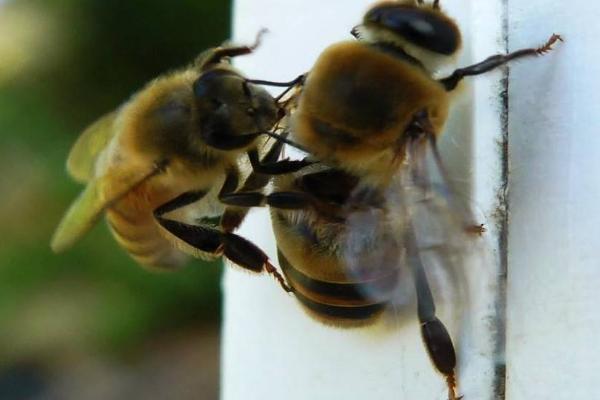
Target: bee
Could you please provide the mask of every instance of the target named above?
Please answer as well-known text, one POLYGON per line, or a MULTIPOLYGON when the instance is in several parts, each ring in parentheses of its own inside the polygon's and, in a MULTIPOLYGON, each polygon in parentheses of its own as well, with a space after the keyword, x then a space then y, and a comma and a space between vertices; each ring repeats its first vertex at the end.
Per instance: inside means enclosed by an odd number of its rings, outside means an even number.
POLYGON ((267 184, 269 175, 293 170, 303 163, 278 159, 282 144, 275 142, 261 160, 259 151, 265 144, 261 135, 267 134, 282 117, 282 108, 265 89, 251 83, 229 64, 230 58, 251 53, 258 46, 261 33, 253 46, 224 46, 205 50, 189 67, 158 77, 118 108, 97 120, 83 132, 74 145, 67 160, 67 171, 76 180, 87 185, 66 213, 53 236, 50 247, 56 252, 66 250, 85 234, 104 213, 115 239, 140 265, 155 269, 174 269, 184 264, 188 253, 207 260, 223 254, 242 267, 261 272, 267 260, 266 255, 250 242, 232 233, 243 220, 246 210, 233 207, 225 208, 218 197, 236 190, 244 168, 248 169, 241 157, 247 154, 252 170, 243 187, 258 191, 267 184), (174 218, 201 220, 201 227, 195 230, 194 247, 191 251, 167 230, 177 230, 179 222, 174 218), (221 217, 218 227, 208 221, 221 217))
POLYGON ((278 249, 279 264, 295 296, 309 315, 326 324, 344 327, 369 325, 387 309, 395 305, 408 279, 414 286, 422 338, 433 365, 445 377, 449 399, 458 400, 455 350, 448 330, 437 316, 430 278, 436 272, 459 281, 461 272, 461 242, 474 233, 481 234, 484 229, 454 194, 437 147, 437 141, 443 131, 453 94, 465 77, 482 74, 514 60, 547 53, 561 37, 553 34, 543 46, 492 56, 481 62, 455 70, 446 77, 436 78, 437 70, 453 62, 461 47, 461 34, 457 23, 442 11, 438 1, 401 0, 378 2, 367 11, 361 24, 351 30, 355 39, 334 44, 321 53, 310 72, 291 82, 298 88, 290 121, 291 143, 308 154, 316 163, 297 171, 275 176, 271 193, 230 193, 219 198, 227 205, 242 207, 269 206, 278 249))

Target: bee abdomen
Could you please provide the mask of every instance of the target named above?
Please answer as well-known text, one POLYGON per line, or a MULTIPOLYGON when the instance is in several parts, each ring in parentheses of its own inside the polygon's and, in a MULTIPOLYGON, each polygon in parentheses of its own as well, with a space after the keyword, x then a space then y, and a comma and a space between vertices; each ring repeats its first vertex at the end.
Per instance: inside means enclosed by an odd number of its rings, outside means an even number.
POLYGON ((117 241, 129 254, 135 261, 144 266, 154 269, 172 269, 180 267, 186 262, 188 257, 178 249, 161 234, 160 229, 156 223, 151 213, 133 212, 126 212, 120 209, 112 208, 107 211, 107 220, 114 236, 117 241))
POLYGON ((278 257, 280 265, 289 283, 295 290, 296 297, 312 316, 328 324, 343 326, 358 326, 368 324, 381 314, 388 302, 388 297, 383 293, 393 293, 397 280, 398 271, 393 271, 389 274, 365 281, 349 282, 331 282, 312 278, 292 266, 282 253, 278 250, 278 257))

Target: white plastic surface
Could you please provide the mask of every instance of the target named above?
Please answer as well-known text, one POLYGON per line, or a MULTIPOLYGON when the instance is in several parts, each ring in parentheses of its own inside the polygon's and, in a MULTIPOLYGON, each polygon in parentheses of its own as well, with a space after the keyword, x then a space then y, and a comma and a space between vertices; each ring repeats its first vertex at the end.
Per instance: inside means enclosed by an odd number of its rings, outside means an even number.
MULTIPOLYGON (((288 400, 325 399, 447 399, 447 392, 442 377, 435 372, 424 350, 415 316, 391 328, 381 323, 364 329, 342 330, 318 324, 305 314, 292 296, 286 295, 270 276, 253 276, 235 268, 227 268, 223 283, 225 295, 223 343, 222 400, 284 399, 288 400)), ((458 346, 460 363, 460 392, 467 399, 492 399, 499 383, 505 380, 494 366, 503 360, 503 326, 498 324, 502 309, 503 299, 497 221, 502 170, 501 83, 502 72, 498 72, 474 79, 465 89, 449 125, 444 142, 445 157, 457 180, 470 180, 474 188, 472 198, 488 229, 486 237, 489 243, 486 265, 474 265, 469 276, 471 306, 466 320, 448 322, 458 346)), ((236 0, 234 17, 234 40, 239 43, 251 43, 260 28, 267 27, 270 31, 255 54, 235 61, 249 77, 279 81, 287 81, 308 70, 321 50, 331 43, 349 38, 349 30, 358 23, 371 1, 317 0, 236 0)), ((502 35, 503 7, 499 1, 442 0, 442 5, 460 22, 465 34, 465 55, 458 63, 465 65, 504 50, 502 35)), ((260 245, 276 261, 274 244, 267 211, 253 211, 239 232, 260 245)))
POLYGON ((598 309, 600 289, 600 59, 598 40, 600 33, 600 7, 599 3, 577 0, 568 2, 529 0, 525 2, 509 1, 509 47, 513 49, 542 44, 552 32, 563 34, 565 41, 555 51, 532 62, 523 62, 511 69, 509 98, 510 210, 508 295, 507 400, 537 399, 599 399, 598 386, 600 378, 600 314, 598 309))

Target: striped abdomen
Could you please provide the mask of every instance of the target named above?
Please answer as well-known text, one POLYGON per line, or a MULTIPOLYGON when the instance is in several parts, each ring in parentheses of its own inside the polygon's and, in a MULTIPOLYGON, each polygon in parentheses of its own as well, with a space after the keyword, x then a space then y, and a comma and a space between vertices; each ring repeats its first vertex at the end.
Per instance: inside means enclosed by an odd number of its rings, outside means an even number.
POLYGON ((350 327, 368 324, 382 312, 392 297, 400 278, 399 261, 401 257, 401 251, 398 246, 386 246, 384 242, 372 247, 368 246, 358 249, 347 241, 357 238, 351 238, 340 224, 312 226, 302 219, 291 220, 288 212, 272 211, 272 219, 278 245, 278 255, 279 263, 290 285, 296 290, 295 295, 308 312, 322 322, 330 324, 350 327))
POLYGON ((162 204, 159 200, 167 201, 163 195, 160 199, 151 199, 148 195, 146 185, 142 185, 120 200, 107 210, 106 217, 112 232, 117 241, 130 255, 135 261, 144 266, 163 269, 172 269, 183 265, 187 259, 186 255, 179 250, 162 235, 153 215, 154 209, 162 204))
MULTIPOLYGON (((216 198, 215 194, 222 179, 210 171, 200 171, 198 175, 180 173, 174 176, 167 175, 144 183, 132 190, 125 196, 108 208, 106 214, 109 225, 118 243, 141 265, 153 268, 166 269, 172 269, 182 266, 188 259, 187 255, 176 247, 178 243, 175 237, 163 230, 157 222, 153 214, 154 210, 183 193, 190 190, 198 190, 203 187, 207 187, 207 194, 197 203, 169 213, 169 217, 183 222, 194 223, 201 217, 214 217, 221 214, 223 208, 216 198)), ((209 254, 197 253, 200 258, 211 258, 209 254)))

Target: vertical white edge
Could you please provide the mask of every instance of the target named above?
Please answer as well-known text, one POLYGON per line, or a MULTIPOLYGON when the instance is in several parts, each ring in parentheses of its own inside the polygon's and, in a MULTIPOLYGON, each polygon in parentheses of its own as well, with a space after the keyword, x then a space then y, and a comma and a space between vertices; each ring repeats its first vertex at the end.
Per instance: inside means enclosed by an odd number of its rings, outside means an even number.
MULTIPOLYGON (((446 399, 447 393, 443 380, 434 370, 424 350, 415 316, 399 319, 396 327, 381 323, 363 329, 341 330, 316 323, 303 312, 292 296, 285 294, 271 277, 252 275, 233 267, 226 269, 223 284, 225 294, 222 361, 222 400, 285 399, 292 400, 344 398, 351 399, 386 398, 446 399)), ((468 399, 492 399, 498 381, 496 364, 501 355, 498 344, 498 309, 500 270, 497 220, 498 192, 502 187, 501 175, 503 158, 498 142, 502 140, 501 71, 471 81, 465 86, 449 124, 443 146, 444 156, 454 174, 466 174, 474 187, 470 195, 487 230, 482 248, 484 264, 476 262, 469 277, 470 303, 467 318, 460 321, 447 321, 458 347, 460 360, 460 392, 468 399)), ((237 66, 250 77, 286 81, 308 70, 322 49, 336 41, 349 39, 349 29, 358 23, 371 1, 259 0, 236 0, 234 8, 234 42, 251 43, 259 29, 266 27, 270 31, 255 54, 236 60, 237 66)), ((465 65, 504 50, 501 31, 503 11, 501 1, 476 2, 467 0, 443 0, 442 5, 460 24, 464 32, 465 50, 458 64, 465 65)), ((240 232, 262 247, 276 261, 275 247, 267 210, 251 211, 240 232)), ((445 316, 444 307, 440 305, 441 318, 445 316)), ((465 175, 456 179, 465 181, 465 175)))
POLYGON ((508 273, 507 398, 512 400, 531 399, 586 399, 599 398, 598 383, 600 376, 600 347, 597 342, 600 331, 600 314, 597 306, 600 299, 600 125, 599 38, 600 34, 600 5, 595 2, 530 0, 526 2, 509 1, 509 46, 511 50, 541 45, 553 33, 563 34, 565 42, 543 57, 518 63, 510 69, 509 91, 510 217, 508 273))
MULTIPOLYGON (((459 176, 468 176, 470 172, 472 205, 477 222, 485 224, 486 231, 479 242, 466 274, 469 286, 469 307, 465 315, 467 321, 461 345, 461 368, 460 375, 465 399, 493 399, 502 398, 505 380, 504 363, 505 339, 504 335, 505 311, 505 246, 502 239, 505 232, 505 190, 504 171, 506 163, 504 128, 504 74, 502 68, 483 75, 465 79, 465 91, 454 114, 455 118, 465 118, 469 121, 450 131, 449 136, 457 136, 463 126, 470 126, 469 136, 471 140, 469 163, 455 159, 452 165, 465 165, 470 171, 463 171, 459 176)), ((481 61, 491 55, 505 52, 504 25, 505 12, 503 1, 499 0, 480 2, 466 0, 463 4, 465 12, 462 27, 466 30, 465 53, 460 65, 467 65, 481 61)))

